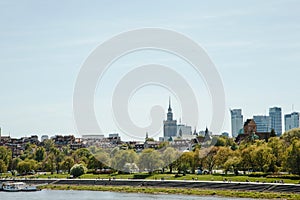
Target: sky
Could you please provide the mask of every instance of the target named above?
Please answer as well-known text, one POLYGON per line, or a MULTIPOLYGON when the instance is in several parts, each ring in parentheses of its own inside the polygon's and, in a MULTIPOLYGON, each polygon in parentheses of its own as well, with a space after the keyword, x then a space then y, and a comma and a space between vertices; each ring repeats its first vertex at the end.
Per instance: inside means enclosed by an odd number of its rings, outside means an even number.
MULTIPOLYGON (((229 108, 242 108, 244 119, 257 115, 267 115, 269 107, 282 106, 283 114, 300 110, 299 76, 300 72, 300 2, 296 0, 236 1, 177 1, 171 0, 161 1, 157 0, 147 1, 111 1, 107 0, 93 1, 6 1, 0 0, 0 92, 0 125, 3 134, 17 137, 33 135, 78 134, 73 114, 73 92, 77 76, 84 62, 96 47, 117 34, 139 28, 152 27, 174 30, 187 36, 195 41, 204 49, 215 65, 223 82, 226 99, 226 113, 222 131, 231 132, 229 108)), ((190 125, 198 130, 202 130, 210 126, 212 115, 211 98, 203 78, 197 77, 189 65, 176 56, 164 52, 147 50, 137 52, 124 56, 112 64, 103 78, 98 83, 95 95, 95 113, 104 133, 120 132, 111 112, 111 98, 114 87, 127 72, 142 64, 157 63, 170 66, 187 80, 195 92, 197 98, 199 113, 199 123, 191 124, 183 119, 182 123, 190 125)), ((171 95, 174 118, 179 121, 182 115, 179 102, 175 95, 161 87, 149 86, 139 90, 131 97, 128 108, 132 121, 141 126, 146 126, 151 122, 150 113, 152 105, 160 105, 166 110, 168 106, 168 99, 171 95)))

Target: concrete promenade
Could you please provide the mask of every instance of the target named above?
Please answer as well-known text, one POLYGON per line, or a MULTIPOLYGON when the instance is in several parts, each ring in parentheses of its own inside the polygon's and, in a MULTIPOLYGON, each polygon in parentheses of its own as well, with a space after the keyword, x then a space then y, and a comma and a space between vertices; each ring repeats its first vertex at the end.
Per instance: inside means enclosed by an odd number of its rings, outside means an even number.
MULTIPOLYGON (((124 179, 116 179, 118 180, 110 179, 112 180, 104 179, 26 179, 19 179, 14 181, 20 181, 25 182, 31 184, 52 184, 75 185, 88 185, 119 186, 148 187, 146 186, 152 187, 188 188, 210 189, 233 190, 247 191, 266 192, 287 192, 300 193, 300 184, 293 184, 271 183, 265 183, 243 182, 233 182, 211 181, 200 181, 196 180, 194 181, 174 180, 150 180, 130 179, 132 180, 124 179)), ((4 182, 9 180, 0 180, 0 182, 4 182)))

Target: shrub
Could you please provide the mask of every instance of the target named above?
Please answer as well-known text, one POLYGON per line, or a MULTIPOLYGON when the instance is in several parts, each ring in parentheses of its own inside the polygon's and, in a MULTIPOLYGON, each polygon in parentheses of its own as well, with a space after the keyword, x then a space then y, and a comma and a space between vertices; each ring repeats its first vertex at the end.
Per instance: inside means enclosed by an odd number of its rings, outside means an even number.
POLYGON ((70 174, 74 176, 74 177, 78 177, 86 173, 87 172, 87 168, 82 164, 76 164, 71 168, 70 173, 70 174))
POLYGON ((150 176, 149 174, 134 174, 133 179, 144 179, 150 176))
POLYGON ((276 174, 272 175, 268 175, 267 178, 274 178, 287 179, 296 180, 300 180, 300 176, 296 175, 288 174, 276 174))

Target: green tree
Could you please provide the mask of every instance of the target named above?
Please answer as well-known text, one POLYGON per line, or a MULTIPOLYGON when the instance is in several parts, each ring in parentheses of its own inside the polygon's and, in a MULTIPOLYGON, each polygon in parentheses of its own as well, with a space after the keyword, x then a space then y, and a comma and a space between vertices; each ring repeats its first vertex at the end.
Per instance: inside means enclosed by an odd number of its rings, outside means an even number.
POLYGON ((112 159, 112 160, 111 164, 113 168, 118 170, 121 171, 128 172, 125 167, 126 163, 136 163, 136 162, 138 158, 136 153, 132 150, 122 150, 118 151, 112 159))
POLYGON ((212 174, 212 171, 216 164, 217 159, 216 155, 218 151, 219 148, 214 146, 207 148, 204 150, 205 157, 204 155, 204 162, 203 160, 204 167, 206 167, 209 171, 210 174, 212 174))
POLYGON ((288 147, 286 154, 284 163, 285 165, 285 167, 289 172, 300 175, 300 141, 295 139, 291 142, 293 143, 288 147))
POLYGON ((67 157, 63 160, 61 165, 63 170, 67 170, 70 175, 70 173, 71 169, 74 164, 74 159, 71 157, 69 156, 67 157))
POLYGON ((212 144, 214 144, 216 146, 226 146, 226 139, 222 137, 213 137, 212 140, 212 144))
POLYGON ((44 160, 45 158, 45 154, 46 156, 45 152, 45 148, 43 147, 38 147, 36 151, 35 152, 35 160, 38 162, 40 162, 44 160))
POLYGON ((155 170, 161 168, 163 164, 161 158, 161 154, 157 151, 153 149, 150 148, 148 149, 143 150, 140 156, 138 161, 138 165, 140 170, 146 170, 150 173, 151 173, 155 170))
POLYGON ((17 170, 17 167, 18 163, 22 161, 20 158, 16 157, 17 158, 13 158, 12 161, 11 169, 13 170, 17 170))
POLYGON ((267 172, 271 169, 269 168, 274 168, 275 161, 276 159, 274 155, 272 153, 272 149, 265 144, 263 144, 258 146, 257 146, 254 151, 251 152, 250 155, 252 157, 254 166, 255 169, 262 172, 267 172))
POLYGON ((236 156, 232 156, 234 157, 229 157, 223 165, 224 169, 227 174, 228 171, 232 171, 237 172, 241 161, 241 158, 236 156))
POLYGON ((5 162, 1 159, 0 160, 0 174, 3 173, 7 172, 7 166, 5 162))
POLYGON ((44 162, 44 166, 43 168, 47 171, 52 173, 50 174, 53 174, 55 170, 55 157, 53 153, 51 153, 48 155, 47 156, 44 162))
POLYGON ((216 164, 218 167, 219 168, 224 169, 224 170, 227 175, 227 170, 225 166, 226 161, 230 158, 232 157, 234 152, 228 147, 219 147, 219 148, 216 155, 215 154, 216 164))
POLYGON ((44 140, 44 147, 46 151, 46 152, 50 152, 51 149, 55 147, 54 142, 52 139, 46 139, 48 140, 44 140))
POLYGON ((276 133, 274 129, 272 129, 270 135, 271 139, 273 137, 276 137, 276 133))
POLYGON ((293 141, 294 139, 298 139, 299 141, 300 137, 300 128, 294 128, 296 129, 292 129, 286 132, 282 135, 282 137, 285 141, 286 142, 290 145, 293 141))
POLYGON ((35 170, 36 170, 36 164, 37 164, 35 160, 31 159, 28 159, 24 161, 20 161, 17 166, 17 171, 22 174, 27 174, 27 173, 32 171, 35 170))
POLYGON ((87 168, 82 164, 76 164, 71 168, 70 173, 70 174, 74 176, 74 177, 78 177, 86 173, 87 172, 87 168))
MULTIPOLYGON (((182 171, 184 173, 182 174, 186 174, 189 171, 193 171, 195 165, 194 158, 194 152, 184 152, 177 161, 177 167, 178 171, 182 171)), ((195 172, 191 172, 193 173, 195 172)))
POLYGON ((72 156, 76 164, 77 163, 85 163, 85 165, 88 165, 89 161, 89 157, 92 155, 90 151, 88 149, 84 148, 79 148, 81 149, 78 149, 74 152, 73 152, 72 156))
POLYGON ((286 150, 286 146, 284 144, 283 140, 278 137, 274 137, 270 138, 267 145, 272 149, 272 153, 274 156, 276 160, 275 159, 275 164, 273 168, 270 169, 270 171, 275 172, 281 171, 282 169, 282 165, 284 157, 285 156, 284 153, 286 150))
POLYGON ((7 168, 10 164, 12 159, 12 155, 11 150, 3 146, 0 146, 0 161, 1 159, 4 163, 7 168))
POLYGON ((178 158, 179 152, 175 149, 171 147, 167 147, 164 151, 162 155, 162 159, 167 167, 169 168, 170 172, 171 173, 172 173, 174 165, 174 163, 178 158))
POLYGON ((110 157, 108 153, 101 149, 97 149, 97 150, 93 156, 100 162, 101 162, 99 166, 97 167, 99 168, 103 168, 109 166, 111 166, 111 161, 110 157))
POLYGON ((54 148, 51 149, 51 155, 52 153, 54 158, 55 164, 56 172, 58 175, 60 168, 60 164, 63 159, 64 155, 62 153, 59 149, 54 147, 54 148))

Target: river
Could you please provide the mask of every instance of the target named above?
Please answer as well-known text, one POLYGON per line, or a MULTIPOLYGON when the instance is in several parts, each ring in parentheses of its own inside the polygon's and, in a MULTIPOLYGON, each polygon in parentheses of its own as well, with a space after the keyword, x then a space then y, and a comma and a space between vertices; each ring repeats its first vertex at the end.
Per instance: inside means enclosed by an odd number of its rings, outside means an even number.
MULTIPOLYGON (((170 200, 228 200, 235 199, 237 200, 242 198, 231 198, 203 196, 178 195, 156 194, 127 193, 110 192, 92 191, 77 191, 69 190, 65 191, 55 190, 41 190, 43 191, 33 192, 0 192, 0 200, 93 200, 97 199, 106 200, 117 200, 115 199, 124 200, 153 200, 157 199, 170 200)), ((251 200, 243 198, 242 200, 251 200)))

